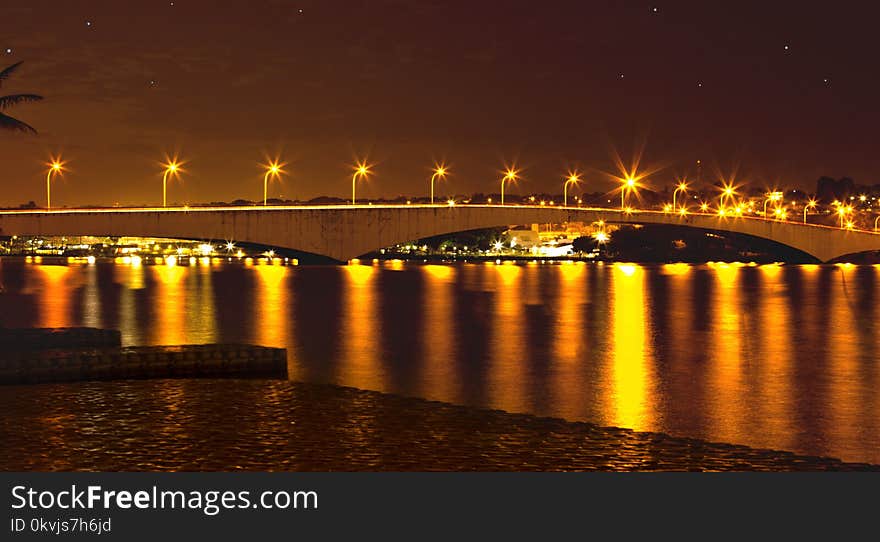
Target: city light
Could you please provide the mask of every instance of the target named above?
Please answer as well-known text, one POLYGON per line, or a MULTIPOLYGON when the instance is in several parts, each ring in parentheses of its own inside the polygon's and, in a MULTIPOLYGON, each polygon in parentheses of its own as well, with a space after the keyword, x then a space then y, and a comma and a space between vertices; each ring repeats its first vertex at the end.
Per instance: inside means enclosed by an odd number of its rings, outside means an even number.
POLYGON ((845 217, 851 213, 853 209, 851 206, 845 206, 847 205, 838 204, 837 212, 839 219, 840 228, 844 228, 844 221, 845 217))
POLYGON ((567 207, 568 205, 567 200, 568 188, 570 184, 578 184, 580 181, 580 175, 576 172, 569 172, 566 179, 564 183, 564 206, 567 207))
POLYGON ((663 212, 668 214, 668 213, 672 212, 674 205, 675 204, 668 204, 670 203, 663 205, 663 212))
POLYGON ((776 219, 784 221, 787 217, 787 213, 785 209, 781 207, 777 207, 774 212, 776 219))
POLYGON ((435 168, 431 177, 430 188, 430 203, 434 205, 434 187, 435 179, 439 178, 444 180, 447 173, 447 168, 444 164, 435 165, 435 168))
POLYGON ((356 182, 359 177, 363 179, 367 177, 370 173, 370 166, 364 161, 358 161, 354 167, 354 173, 352 179, 352 205, 356 204, 356 182))
POLYGON ((266 164, 262 165, 265 169, 264 180, 264 192, 263 205, 267 207, 267 190, 269 177, 278 178, 281 174, 286 173, 283 168, 287 163, 279 163, 276 159, 266 164))
POLYGON ((721 192, 720 199, 720 206, 723 207, 725 203, 725 199, 732 200, 735 195, 737 194, 735 186, 731 183, 722 182, 721 192))
POLYGON ((709 203, 705 202, 701 202, 700 207, 701 212, 708 212, 709 210, 709 203))
POLYGON ((501 205, 504 205, 504 190, 506 182, 515 182, 519 178, 518 175, 519 171, 514 168, 508 167, 505 171, 503 176, 501 180, 501 192, 500 197, 501 201, 501 205))
POLYGON ((47 210, 51 208, 51 181, 52 177, 59 174, 63 174, 64 168, 64 162, 57 158, 53 157, 47 165, 49 166, 46 179, 47 197, 47 210))

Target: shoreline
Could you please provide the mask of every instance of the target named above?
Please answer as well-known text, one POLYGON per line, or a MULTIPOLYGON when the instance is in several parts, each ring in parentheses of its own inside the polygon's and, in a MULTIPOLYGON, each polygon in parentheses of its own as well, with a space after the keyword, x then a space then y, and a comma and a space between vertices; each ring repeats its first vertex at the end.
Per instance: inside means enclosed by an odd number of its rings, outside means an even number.
POLYGON ((77 411, 76 405, 55 405, 68 411, 54 430, 56 444, 48 450, 40 436, 25 429, 51 404, 58 384, 6 387, 0 406, 9 413, 20 402, 15 422, 9 416, 0 422, 0 436, 14 451, 0 467, 7 471, 93 471, 98 470, 173 471, 186 470, 209 471, 597 471, 880 471, 880 465, 668 435, 474 407, 335 385, 284 381, 242 380, 177 380, 174 390, 205 391, 213 399, 203 402, 191 395, 173 411, 182 421, 150 428, 149 413, 165 407, 154 404, 169 380, 63 383, 60 386, 80 386, 82 394, 99 395, 108 412, 77 411), (96 432, 115 436, 96 450, 95 441, 82 436, 96 432), (237 420, 234 428, 216 426, 211 420, 229 420, 231 407, 237 420), (243 409, 229 406, 244 397, 254 403, 243 409), (218 396, 227 398, 223 404, 215 403, 218 396), (126 437, 132 430, 137 438, 126 437))

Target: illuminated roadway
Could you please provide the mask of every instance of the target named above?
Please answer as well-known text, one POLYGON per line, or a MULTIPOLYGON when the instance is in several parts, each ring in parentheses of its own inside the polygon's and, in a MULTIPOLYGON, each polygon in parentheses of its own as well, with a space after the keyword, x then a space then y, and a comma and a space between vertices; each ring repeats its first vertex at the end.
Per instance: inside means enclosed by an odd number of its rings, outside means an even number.
POLYGON ((880 250, 880 235, 873 232, 750 217, 720 217, 716 214, 691 213, 684 216, 658 211, 636 210, 628 214, 618 209, 525 205, 457 205, 375 205, 187 207, 179 208, 121 208, 0 211, 0 236, 76 236, 149 237, 231 241, 286 248, 328 257, 338 261, 346 261, 381 248, 438 235, 469 230, 516 225, 579 222, 589 224, 601 220, 610 223, 678 225, 713 231, 739 233, 770 240, 799 250, 823 262, 854 253, 880 250))

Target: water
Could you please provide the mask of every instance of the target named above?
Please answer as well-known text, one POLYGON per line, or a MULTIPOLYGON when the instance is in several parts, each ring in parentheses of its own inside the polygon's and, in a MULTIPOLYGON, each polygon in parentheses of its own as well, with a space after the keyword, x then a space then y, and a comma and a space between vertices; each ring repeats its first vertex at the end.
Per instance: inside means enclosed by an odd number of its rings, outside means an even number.
MULTIPOLYGON (((6 293, 0 297, 0 313, 6 326, 95 326, 121 329, 125 345, 245 342, 288 348, 290 379, 330 383, 449 402, 745 445, 880 463, 880 304, 878 300, 879 266, 747 266, 730 264, 641 266, 624 264, 430 265, 396 262, 373 265, 326 267, 220 264, 184 266, 111 264, 54 266, 4 259, 1 272, 6 293)), ((52 402, 43 407, 29 399, 8 399, 8 393, 37 393, 41 387, 7 388, 6 415, 15 415, 16 404, 28 404, 25 425, 64 418, 64 404, 81 403, 82 384, 52 387, 52 402)), ((188 381, 168 390, 175 397, 184 388, 187 403, 239 404, 242 409, 260 408, 251 391, 239 397, 214 381, 188 381)), ((126 397, 155 402, 155 384, 132 382, 124 387, 126 397)), ((210 431, 217 421, 187 416, 186 426, 165 433, 210 431)), ((94 447, 115 437, 96 431, 94 447)))

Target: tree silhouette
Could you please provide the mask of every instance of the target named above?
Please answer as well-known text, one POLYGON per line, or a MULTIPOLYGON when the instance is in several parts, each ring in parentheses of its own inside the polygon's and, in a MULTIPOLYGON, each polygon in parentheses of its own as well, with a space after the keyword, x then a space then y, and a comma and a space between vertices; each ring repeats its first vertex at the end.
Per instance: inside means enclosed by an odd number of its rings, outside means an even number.
MULTIPOLYGON (((26 132, 37 133, 35 129, 22 121, 7 115, 3 112, 8 108, 23 103, 33 102, 42 100, 44 97, 33 94, 11 94, 13 95, 0 96, 0 129, 26 132)), ((0 71, 0 88, 4 82, 23 62, 20 61, 0 71)))

